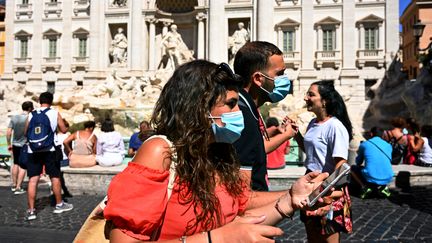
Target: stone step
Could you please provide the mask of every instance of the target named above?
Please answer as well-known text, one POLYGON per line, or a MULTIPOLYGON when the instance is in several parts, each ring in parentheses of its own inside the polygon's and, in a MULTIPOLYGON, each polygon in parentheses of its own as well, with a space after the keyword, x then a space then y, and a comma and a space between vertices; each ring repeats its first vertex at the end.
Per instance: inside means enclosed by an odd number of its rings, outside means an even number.
MULTIPOLYGON (((126 167, 126 163, 115 167, 102 167, 97 165, 89 168, 78 168, 62 167, 66 184, 72 194, 89 194, 104 195, 112 178, 126 167)), ((428 167, 423 167, 411 165, 397 165, 392 167, 395 173, 395 179, 389 184, 390 188, 406 188, 410 186, 419 186, 432 185, 432 168, 428 167)), ((291 165, 279 170, 269 170, 268 174, 271 190, 285 190, 291 186, 291 184, 305 173, 305 169, 303 166, 291 165)), ((11 182, 9 172, 4 169, 0 169, 0 186, 10 186, 11 182)))

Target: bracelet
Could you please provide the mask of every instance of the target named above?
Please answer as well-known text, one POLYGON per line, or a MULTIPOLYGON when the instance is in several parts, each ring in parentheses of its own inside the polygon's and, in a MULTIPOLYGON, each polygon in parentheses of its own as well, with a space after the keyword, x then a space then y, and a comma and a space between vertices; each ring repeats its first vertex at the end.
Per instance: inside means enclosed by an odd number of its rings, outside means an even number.
POLYGON ((279 201, 280 203, 281 198, 279 198, 276 203, 275 206, 276 211, 283 217, 281 218, 288 218, 292 220, 293 214, 294 216, 294 211, 290 214, 285 213, 281 210, 279 206, 279 201))
POLYGON ((207 233, 208 243, 212 243, 211 234, 210 232, 212 231, 208 231, 207 233))

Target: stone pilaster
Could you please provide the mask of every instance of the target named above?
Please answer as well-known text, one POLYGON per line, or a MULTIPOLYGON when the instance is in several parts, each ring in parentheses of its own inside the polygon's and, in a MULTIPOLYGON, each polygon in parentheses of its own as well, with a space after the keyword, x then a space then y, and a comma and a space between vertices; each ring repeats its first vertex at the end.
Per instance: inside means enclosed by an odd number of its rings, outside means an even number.
POLYGON ((142 1, 130 1, 131 18, 130 25, 130 32, 128 33, 128 37, 130 40, 130 47, 133 47, 128 49, 129 59, 130 69, 134 71, 139 71, 142 66, 142 50, 143 44, 142 35, 138 34, 142 32, 142 1))
POLYGON ((201 12, 197 14, 196 18, 198 22, 198 38, 197 57, 199 59, 204 59, 205 57, 205 35, 204 20, 206 19, 206 15, 203 13, 201 12))
POLYGON ((227 62, 228 58, 228 52, 220 50, 228 50, 227 37, 228 33, 227 28, 227 21, 225 17, 225 11, 224 9, 225 5, 219 0, 209 0, 209 6, 210 8, 208 22, 209 29, 208 34, 209 43, 208 53, 209 53, 208 57, 209 61, 217 63, 223 62, 227 62))
POLYGON ((272 20, 273 20, 274 10, 273 1, 265 0, 257 0, 258 4, 257 5, 257 23, 259 23, 257 26, 257 40, 262 41, 267 41, 273 43, 274 41, 274 28, 272 20))
POLYGON ((149 70, 155 70, 156 68, 156 54, 155 35, 156 37, 155 24, 159 21, 154 17, 149 17, 145 19, 147 20, 145 21, 149 23, 149 70))

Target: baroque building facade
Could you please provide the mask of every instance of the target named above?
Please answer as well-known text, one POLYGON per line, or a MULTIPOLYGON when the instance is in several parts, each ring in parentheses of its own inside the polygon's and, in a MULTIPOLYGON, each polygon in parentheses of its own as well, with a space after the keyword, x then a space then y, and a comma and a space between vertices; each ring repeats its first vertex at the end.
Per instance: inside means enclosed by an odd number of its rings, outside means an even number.
POLYGON ((202 58, 217 62, 230 62, 229 41, 240 21, 249 34, 249 40, 264 40, 276 44, 284 53, 287 71, 293 81, 293 94, 300 98, 311 82, 318 80, 334 80, 336 86, 346 99, 351 115, 361 118, 368 105, 370 87, 380 83, 385 74, 386 68, 397 53, 399 46, 399 32, 398 1, 388 0, 185 0, 181 1, 163 0, 96 1, 84 0, 63 1, 49 0, 18 0, 6 2, 6 30, 5 71, 1 82, 14 81, 26 84, 29 89, 60 90, 73 86, 83 86, 103 80, 114 70, 122 77, 139 77, 164 68, 164 37, 174 23, 191 55, 195 58, 202 58), (116 39, 121 39, 123 44, 114 45, 116 39))

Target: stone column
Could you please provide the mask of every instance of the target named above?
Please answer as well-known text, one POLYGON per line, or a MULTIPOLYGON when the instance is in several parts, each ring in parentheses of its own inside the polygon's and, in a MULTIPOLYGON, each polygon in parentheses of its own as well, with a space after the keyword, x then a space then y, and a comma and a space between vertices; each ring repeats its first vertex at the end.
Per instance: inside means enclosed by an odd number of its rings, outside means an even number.
MULTIPOLYGON (((390 64, 392 56, 396 54, 399 48, 399 11, 398 13, 399 5, 399 1, 385 1, 385 8, 386 14, 385 12, 386 19, 385 17, 385 22, 382 27, 385 28, 385 35, 383 35, 382 39, 385 40, 385 45, 379 48, 385 49, 386 57, 386 62, 390 64)), ((429 15, 430 17, 430 12, 429 15)))
POLYGON ((318 25, 317 28, 317 51, 323 51, 323 33, 322 29, 320 25, 318 25))
POLYGON ((385 33, 383 23, 379 23, 378 25, 379 31, 378 29, 378 34, 377 39, 378 37, 378 42, 377 49, 381 49, 384 50, 385 48, 385 33))
POLYGON ((142 19, 142 1, 130 1, 131 17, 130 25, 128 33, 129 45, 127 50, 128 52, 128 60, 131 70, 136 71, 140 71, 142 64, 142 41, 141 37, 142 19))
POLYGON ((356 49, 355 46, 355 42, 350 38, 356 30, 355 25, 355 16, 352 11, 355 7, 355 0, 345 0, 341 3, 343 4, 342 9, 343 16, 342 17, 342 32, 346 38, 342 38, 342 43, 341 47, 343 64, 342 68, 355 69, 355 64, 356 60, 355 53, 356 49))
POLYGON ((200 59, 204 59, 205 57, 205 36, 204 21, 206 17, 206 16, 203 12, 197 14, 196 18, 198 22, 198 39, 197 54, 197 58, 200 59))
POLYGON ((301 16, 301 21, 302 25, 301 26, 302 30, 301 33, 302 34, 301 39, 301 57, 302 55, 301 61, 302 63, 301 68, 307 70, 314 70, 315 50, 319 50, 314 48, 305 48, 311 45, 311 40, 314 40, 314 35, 315 35, 314 31, 313 22, 313 16, 314 9, 313 11, 314 0, 302 0, 302 6, 301 10, 302 12, 301 16))
POLYGON ((103 43, 102 37, 102 33, 100 25, 100 15, 103 15, 100 9, 104 7, 100 4, 90 4, 90 21, 89 40, 90 44, 89 53, 89 69, 92 71, 99 71, 99 65, 100 59, 106 60, 105 53, 109 53, 101 51, 105 45, 102 44, 103 43), (101 49, 101 44, 103 45, 101 49))
POLYGON ((300 47, 301 43, 300 41, 301 37, 300 39, 299 27, 297 26, 296 25, 294 35, 295 41, 295 45, 294 50, 295 52, 299 52, 301 49, 301 45, 300 47))
MULTIPOLYGON (((69 45, 65 45, 65 43, 74 43, 72 39, 72 33, 74 30, 71 25, 72 21, 72 17, 73 11, 62 11, 63 23, 63 27, 62 34, 59 40, 59 48, 61 45, 61 52, 59 51, 60 56, 61 68, 61 72, 64 73, 61 78, 65 78, 70 78, 71 66, 71 62, 73 59, 73 57, 77 55, 77 45, 75 45, 71 48, 69 45)), ((62 1, 62 5, 63 9, 73 9, 73 1, 62 1)))
POLYGON ((158 21, 157 19, 153 17, 150 17, 145 20, 149 23, 149 70, 155 70, 156 68, 156 63, 155 65, 156 59, 155 61, 156 56, 155 43, 155 23, 159 22, 158 21))
MULTIPOLYGON (((5 29, 9 31, 5 31, 6 39, 5 38, 4 61, 4 73, 0 82, 7 80, 8 81, 12 81, 13 77, 13 64, 15 61, 14 57, 19 57, 19 52, 14 52, 14 49, 19 49, 19 44, 14 38, 15 31, 14 24, 14 20, 15 18, 13 14, 16 12, 14 12, 16 1, 5 1, 5 7, 6 15, 12 17, 5 18, 5 29)), ((28 42, 30 45, 33 41, 31 37, 28 42)), ((31 55, 31 52, 28 52, 29 56, 31 55)))
POLYGON ((276 45, 280 47, 280 50, 281 48, 283 52, 284 51, 283 48, 284 45, 283 40, 283 34, 282 29, 283 28, 279 27, 277 29, 277 41, 276 45))
POLYGON ((361 24, 359 26, 359 48, 360 50, 364 50, 365 48, 365 31, 364 26, 365 25, 361 24))
POLYGON ((209 51, 208 60, 217 63, 228 61, 228 52, 226 51, 228 48, 227 38, 228 34, 227 27, 227 22, 224 9, 225 5, 219 0, 209 0, 209 9, 208 24, 209 28, 208 33, 209 44, 208 53, 209 51), (224 51, 219 51, 223 49, 224 51))
POLYGON ((263 0, 257 0, 258 5, 257 6, 257 23, 259 23, 259 25, 257 25, 257 40, 264 41, 273 42, 274 40, 273 36, 274 34, 273 29, 274 29, 272 21, 274 16, 274 12, 273 3, 275 1, 263 0))
POLYGON ((342 49, 342 36, 341 29, 340 25, 336 25, 336 42, 335 49, 336 51, 340 51, 341 53, 342 49))

